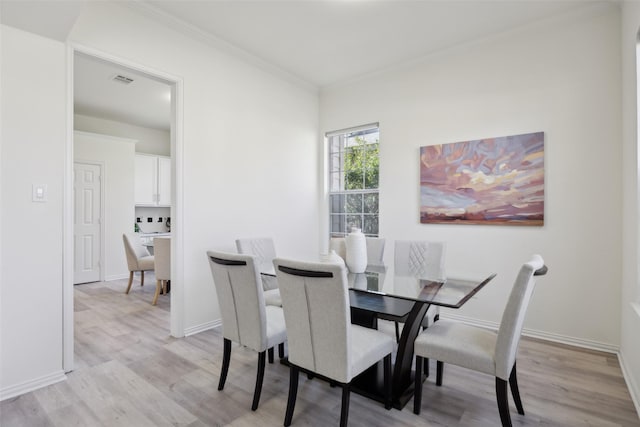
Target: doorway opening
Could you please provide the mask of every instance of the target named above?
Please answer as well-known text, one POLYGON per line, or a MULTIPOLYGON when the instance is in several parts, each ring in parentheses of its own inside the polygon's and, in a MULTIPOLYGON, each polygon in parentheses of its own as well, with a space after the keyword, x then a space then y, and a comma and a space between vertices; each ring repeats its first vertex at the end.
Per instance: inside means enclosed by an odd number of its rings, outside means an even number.
MULTIPOLYGON (((68 55, 68 133, 65 181, 63 304, 63 363, 66 373, 74 369, 74 283, 105 282, 124 279, 129 275, 122 234, 140 232, 135 235, 148 244, 155 235, 171 235, 171 292, 163 297, 170 300, 170 334, 177 337, 184 336, 182 274, 182 196, 180 191, 182 178, 181 97, 183 80, 138 64, 82 47, 70 47, 68 55), (155 158, 162 165, 163 177, 145 177, 157 183, 152 204, 140 200, 136 171, 137 157, 155 158)), ((155 288, 153 281, 147 281, 149 288, 155 288)))

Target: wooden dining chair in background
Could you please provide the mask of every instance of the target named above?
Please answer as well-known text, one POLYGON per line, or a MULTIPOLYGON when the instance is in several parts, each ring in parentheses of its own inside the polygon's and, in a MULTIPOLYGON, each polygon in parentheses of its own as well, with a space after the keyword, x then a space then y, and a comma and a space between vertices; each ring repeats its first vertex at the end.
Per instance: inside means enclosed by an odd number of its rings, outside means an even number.
POLYGON ((168 284, 171 279, 171 241, 170 237, 157 237, 153 239, 154 247, 154 259, 156 283, 156 291, 151 305, 156 305, 161 292, 164 296, 167 292, 168 284))
POLYGON ((155 267, 154 260, 154 256, 150 254, 146 247, 142 245, 140 237, 137 233, 123 233, 123 239, 128 269, 130 273, 126 294, 128 294, 131 288, 135 272, 140 272, 140 278, 141 286, 144 286, 144 271, 153 271, 155 267))

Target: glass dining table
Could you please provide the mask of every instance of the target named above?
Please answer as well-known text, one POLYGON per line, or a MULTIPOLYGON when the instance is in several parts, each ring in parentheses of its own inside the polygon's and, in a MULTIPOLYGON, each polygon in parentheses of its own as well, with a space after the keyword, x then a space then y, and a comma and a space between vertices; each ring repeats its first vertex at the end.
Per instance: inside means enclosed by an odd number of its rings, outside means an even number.
MULTIPOLYGON (((414 342, 421 329, 424 317, 431 305, 452 308, 460 308, 481 289, 494 278, 496 274, 491 274, 475 279, 466 279, 451 277, 441 280, 427 280, 412 276, 395 275, 392 270, 382 266, 368 266, 364 273, 348 273, 347 277, 348 281, 352 323, 377 329, 379 316, 384 315, 384 319, 395 319, 404 323, 398 344, 393 370, 392 387, 393 407, 400 410, 413 397, 414 375, 412 364, 414 356, 413 349, 414 342)), ((352 391, 384 403, 383 365, 379 363, 352 380, 352 391)))
MULTIPOLYGON (((451 308, 460 308, 480 290, 495 277, 495 273, 482 276, 476 279, 448 277, 443 280, 428 280, 413 276, 395 275, 392 269, 379 265, 368 265, 364 273, 347 273, 351 311, 351 323, 370 328, 378 329, 378 318, 395 319, 404 323, 398 343, 393 369, 392 388, 392 406, 397 409, 402 409, 413 396, 414 380, 414 373, 412 366, 414 355, 414 342, 421 330, 424 318, 430 305, 451 308)), ((352 380, 351 391, 384 403, 384 386, 383 363, 379 362, 352 380)), ((275 271, 271 270, 260 273, 267 276, 275 276, 275 271)))

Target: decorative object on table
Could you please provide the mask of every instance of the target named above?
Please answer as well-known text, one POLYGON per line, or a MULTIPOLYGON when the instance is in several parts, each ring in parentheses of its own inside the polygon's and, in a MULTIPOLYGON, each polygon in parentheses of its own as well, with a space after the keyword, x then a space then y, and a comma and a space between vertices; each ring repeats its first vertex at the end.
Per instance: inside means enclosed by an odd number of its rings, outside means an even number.
POLYGON ((420 223, 489 224, 542 226, 544 222, 544 132, 533 133, 420 147, 420 223))
POLYGON ((345 239, 346 247, 346 264, 350 272, 357 273, 361 273, 365 271, 367 264, 367 256, 366 239, 360 228, 353 228, 351 233, 348 234, 345 239))

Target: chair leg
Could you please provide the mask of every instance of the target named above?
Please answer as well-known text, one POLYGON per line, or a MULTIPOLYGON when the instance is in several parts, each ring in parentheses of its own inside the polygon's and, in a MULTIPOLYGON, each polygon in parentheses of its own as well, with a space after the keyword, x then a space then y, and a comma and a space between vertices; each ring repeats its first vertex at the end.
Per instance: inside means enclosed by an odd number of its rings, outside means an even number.
POLYGON ((508 396, 508 382, 500 378, 496 377, 496 395, 497 401, 502 427, 512 427, 509 411, 508 396))
POLYGON ((437 386, 442 386, 443 374, 444 363, 440 361, 437 361, 436 383, 437 386))
POLYGON ((422 369, 424 365, 422 357, 416 355, 416 366, 414 382, 414 414, 419 415, 421 409, 422 387, 422 369))
POLYGON ((271 364, 275 363, 274 362, 274 348, 272 347, 268 349, 268 362, 271 364))
POLYGON ((144 284, 144 271, 142 271, 144 270, 140 271, 141 277, 141 286, 145 285, 144 284))
POLYGON ((350 384, 342 384, 342 401, 340 421, 340 427, 346 427, 348 424, 349 405, 350 401, 350 384))
POLYGON ((292 418, 296 401, 299 373, 299 367, 292 365, 290 367, 290 379, 288 399, 285 418, 284 422, 284 426, 287 427, 291 425, 292 418))
POLYGON ((392 401, 391 397, 392 393, 392 383, 391 379, 392 375, 392 368, 391 353, 384 357, 384 376, 385 398, 385 409, 390 410, 392 406, 392 401))
POLYGON ((255 411, 258 407, 264 375, 265 367, 266 351, 259 352, 258 364, 258 368, 255 388, 253 402, 251 410, 255 411))
POLYGON ((152 305, 156 305, 158 297, 162 288, 161 280, 157 280, 156 283, 156 288, 154 296, 152 303, 152 305))
POLYGON ((429 358, 423 358, 423 371, 426 378, 428 378, 430 373, 429 358))
POLYGON ((399 325, 397 321, 395 321, 395 328, 396 342, 399 342, 400 338, 399 327, 399 325))
POLYGON ((280 359, 284 359, 285 355, 285 352, 284 343, 280 343, 278 347, 278 355, 280 359))
POLYGON ((229 366, 231 351, 231 340, 224 338, 224 344, 223 361, 220 378, 218 388, 218 390, 223 390, 227 375, 229 366))
POLYGON ((510 375, 509 382, 512 394, 517 410, 520 415, 525 415, 520 396, 518 386, 517 379, 516 364, 515 362, 510 375))
POLYGON ((127 288, 125 293, 128 294, 130 291, 132 284, 134 276, 134 272, 132 271, 130 271, 129 279, 127 288))

